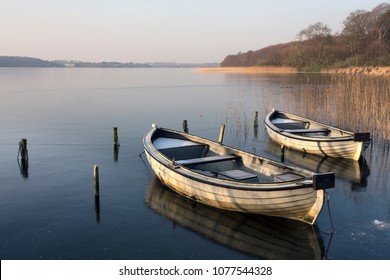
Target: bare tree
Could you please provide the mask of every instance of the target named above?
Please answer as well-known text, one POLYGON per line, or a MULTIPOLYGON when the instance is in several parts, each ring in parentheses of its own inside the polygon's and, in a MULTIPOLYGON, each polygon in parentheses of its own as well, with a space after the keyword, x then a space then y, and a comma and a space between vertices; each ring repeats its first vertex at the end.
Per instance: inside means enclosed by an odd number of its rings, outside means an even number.
POLYGON ((390 4, 386 3, 382 3, 375 7, 370 13, 371 25, 377 35, 379 50, 379 55, 382 55, 382 49, 383 41, 386 36, 389 31, 390 33, 390 4))
POLYGON ((317 22, 300 31, 297 35, 297 39, 301 41, 308 41, 311 46, 313 51, 315 51, 316 55, 316 61, 319 65, 323 65, 326 55, 326 47, 331 41, 331 29, 325 24, 321 22, 317 22))
POLYGON ((347 40, 350 47, 351 55, 355 57, 355 63, 357 64, 358 55, 360 54, 362 45, 367 36, 369 32, 369 22, 370 24, 369 17, 369 12, 362 10, 357 10, 351 13, 343 22, 344 27, 342 33, 342 34, 347 40))

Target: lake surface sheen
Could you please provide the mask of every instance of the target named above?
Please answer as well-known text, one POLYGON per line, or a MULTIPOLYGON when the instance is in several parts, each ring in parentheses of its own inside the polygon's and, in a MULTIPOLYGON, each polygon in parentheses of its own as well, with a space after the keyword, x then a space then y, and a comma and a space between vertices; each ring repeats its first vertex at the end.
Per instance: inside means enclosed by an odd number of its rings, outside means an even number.
MULTIPOLYGON (((247 150, 271 158, 280 160, 280 148, 269 140, 262 122, 265 115, 273 108, 299 113, 303 109, 294 106, 303 102, 292 102, 299 97, 296 92, 299 81, 312 79, 313 75, 287 74, 282 75, 215 73, 201 73, 188 69, 88 69, 0 68, 0 247, 0 259, 330 259, 390 259, 390 179, 389 149, 378 144, 372 144, 359 162, 341 159, 321 158, 287 150, 285 156, 286 161, 315 171, 336 171, 336 187, 329 190, 329 208, 326 202, 314 228, 298 222, 266 217, 229 213, 194 203, 171 192, 157 181, 143 154, 142 138, 154 122, 159 126, 182 130, 182 121, 187 119, 190 133, 217 140, 220 124, 226 124, 224 144, 247 150), (23 137, 27 139, 29 158, 28 167, 17 161, 19 142, 23 137), (100 200, 96 201, 93 194, 93 167, 99 164, 100 178, 100 200), (118 127, 120 148, 115 152, 112 134, 112 127, 118 127), (254 130, 253 119, 255 110, 259 112, 259 128, 254 130), (332 223, 335 232, 331 234, 332 223)), ((323 112, 320 106, 314 109, 320 116, 323 112)))

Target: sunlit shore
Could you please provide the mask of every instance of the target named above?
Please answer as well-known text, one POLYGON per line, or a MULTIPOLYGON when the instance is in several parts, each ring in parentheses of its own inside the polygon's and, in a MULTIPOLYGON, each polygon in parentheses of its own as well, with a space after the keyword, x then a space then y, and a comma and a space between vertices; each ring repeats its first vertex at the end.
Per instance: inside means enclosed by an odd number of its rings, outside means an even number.
MULTIPOLYGON (((281 74, 286 73, 303 73, 294 67, 282 66, 256 66, 254 67, 218 67, 202 68, 198 68, 194 71, 200 72, 215 73, 246 73, 250 74, 263 73, 277 73, 281 74)), ((357 67, 337 68, 333 68, 321 70, 321 73, 339 74, 358 75, 386 76, 390 76, 390 67, 381 66, 379 67, 367 66, 365 67, 357 67)))
POLYGON ((199 68, 195 70, 198 72, 219 72, 240 73, 298 73, 297 69, 293 67, 281 66, 257 66, 253 67, 221 67, 203 68, 199 68))
POLYGON ((385 76, 390 77, 390 67, 386 66, 368 66, 364 67, 352 67, 344 68, 326 69, 320 72, 322 73, 341 74, 356 75, 360 75, 381 76, 385 76))

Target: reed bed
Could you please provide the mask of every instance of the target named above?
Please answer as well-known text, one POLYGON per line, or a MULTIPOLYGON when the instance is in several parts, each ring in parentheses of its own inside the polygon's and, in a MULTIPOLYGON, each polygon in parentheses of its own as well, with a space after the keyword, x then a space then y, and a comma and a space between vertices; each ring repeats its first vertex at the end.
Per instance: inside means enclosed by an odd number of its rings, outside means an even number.
POLYGON ((270 104, 264 108, 267 112, 272 107, 298 114, 341 128, 352 131, 366 131, 371 132, 373 143, 381 145, 388 152, 390 145, 390 80, 386 78, 370 77, 366 76, 328 75, 316 75, 311 78, 302 79, 295 88, 286 93, 274 95, 270 94, 266 97, 263 97, 263 104, 270 104))
POLYGON ((238 138, 242 135, 244 136, 244 140, 245 142, 249 134, 250 124, 246 111, 242 102, 229 102, 225 105, 227 105, 227 111, 226 122, 229 124, 230 132, 238 138))
POLYGON ((198 68, 194 70, 198 72, 217 73, 240 73, 249 74, 270 73, 275 73, 279 74, 290 73, 298 73, 298 71, 295 67, 281 66, 253 66, 251 67, 220 67, 198 68))

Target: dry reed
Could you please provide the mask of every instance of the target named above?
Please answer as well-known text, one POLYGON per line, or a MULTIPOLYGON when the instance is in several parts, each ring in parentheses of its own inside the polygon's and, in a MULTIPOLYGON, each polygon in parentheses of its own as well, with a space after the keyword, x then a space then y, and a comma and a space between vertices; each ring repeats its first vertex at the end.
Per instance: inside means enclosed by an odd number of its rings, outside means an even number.
POLYGON ((357 76, 335 75, 332 76, 324 75, 315 76, 315 81, 310 80, 301 81, 297 87, 292 90, 292 92, 281 95, 270 95, 267 101, 270 106, 263 109, 268 110, 272 105, 276 108, 309 117, 310 118, 351 131, 367 131, 372 133, 373 143, 382 145, 388 151, 390 144, 390 80, 383 78, 363 76, 357 76), (287 96, 290 94, 294 96, 287 96))

